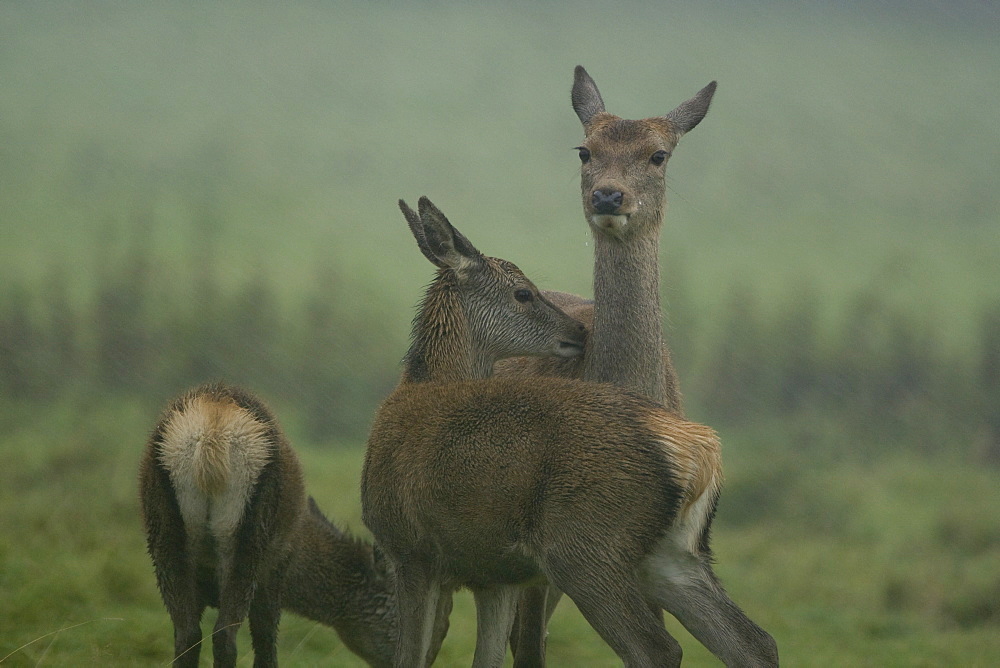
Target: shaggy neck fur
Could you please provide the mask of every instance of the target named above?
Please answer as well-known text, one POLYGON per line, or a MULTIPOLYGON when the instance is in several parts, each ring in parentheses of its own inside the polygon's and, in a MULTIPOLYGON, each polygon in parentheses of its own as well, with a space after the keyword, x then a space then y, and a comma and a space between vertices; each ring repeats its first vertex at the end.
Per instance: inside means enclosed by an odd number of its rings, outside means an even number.
POLYGON ((484 360, 482 355, 477 355, 471 340, 470 330, 456 285, 456 276, 451 269, 442 269, 430 286, 417 310, 412 326, 411 345, 404 359, 403 382, 445 382, 488 377, 492 372, 492 360, 484 360))

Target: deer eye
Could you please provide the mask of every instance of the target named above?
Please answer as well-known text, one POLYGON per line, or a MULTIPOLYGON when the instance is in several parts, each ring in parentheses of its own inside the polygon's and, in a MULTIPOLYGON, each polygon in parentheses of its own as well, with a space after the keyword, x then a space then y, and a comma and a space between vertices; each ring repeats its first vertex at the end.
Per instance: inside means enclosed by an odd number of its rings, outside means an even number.
POLYGON ((525 289, 519 289, 513 294, 516 300, 521 303, 528 303, 534 300, 534 296, 531 290, 525 289))
POLYGON ((591 155, 589 149, 583 146, 579 146, 575 148, 579 153, 579 157, 582 163, 587 163, 590 159, 591 155))
POLYGON ((650 162, 655 165, 662 165, 670 154, 664 150, 658 150, 651 155, 650 162))

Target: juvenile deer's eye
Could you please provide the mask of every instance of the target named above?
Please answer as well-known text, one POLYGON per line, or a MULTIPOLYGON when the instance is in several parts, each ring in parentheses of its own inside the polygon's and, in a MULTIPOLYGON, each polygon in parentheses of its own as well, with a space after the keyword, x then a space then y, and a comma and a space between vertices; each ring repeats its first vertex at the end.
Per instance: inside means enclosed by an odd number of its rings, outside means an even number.
POLYGON ((533 301, 534 297, 532 291, 527 289, 520 289, 514 292, 514 296, 517 301, 523 303, 527 303, 533 301))
POLYGON ((655 165, 662 165, 670 154, 664 150, 658 150, 651 155, 650 162, 655 165))
POLYGON ((579 157, 582 163, 587 163, 590 159, 591 155, 589 149, 583 146, 579 146, 575 148, 579 153, 579 157))

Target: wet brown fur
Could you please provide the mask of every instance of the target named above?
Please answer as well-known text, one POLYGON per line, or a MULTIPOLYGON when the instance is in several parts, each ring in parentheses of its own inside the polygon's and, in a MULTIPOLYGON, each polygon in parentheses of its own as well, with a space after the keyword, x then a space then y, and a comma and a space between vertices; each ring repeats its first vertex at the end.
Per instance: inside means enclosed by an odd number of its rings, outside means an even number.
MULTIPOLYGON (((493 342, 454 339, 431 346, 419 332, 435 332, 443 336, 472 329, 434 326, 435 321, 454 323, 462 314, 437 312, 430 306, 465 304, 467 299, 426 299, 414 322, 414 343, 406 360, 421 360, 420 383, 407 368, 399 385, 378 410, 368 443, 362 478, 363 519, 396 567, 402 621, 396 666, 418 666, 429 605, 458 586, 470 586, 475 594, 479 619, 475 665, 495 665, 502 658, 514 611, 512 593, 524 585, 549 581, 565 591, 627 665, 673 665, 680 657, 680 647, 666 632, 656 611, 668 602, 662 593, 676 587, 672 569, 661 573, 657 560, 697 561, 687 546, 697 544, 713 508, 721 478, 718 441, 711 429, 685 421, 656 402, 615 386, 553 377, 487 377, 474 375, 455 381, 449 360, 439 360, 427 350, 484 350, 493 342)), ((475 291, 457 277, 448 289, 475 291)), ((490 365, 471 363, 469 369, 490 369, 490 365)), ((484 330, 481 336, 502 336, 499 332, 484 330)), ((503 309, 500 302, 479 307, 503 309)))
MULTIPOLYGON (((398 616, 392 574, 376 562, 372 546, 343 532, 324 516, 311 498, 306 500, 298 458, 282 433, 272 413, 260 399, 238 387, 210 383, 171 400, 147 443, 140 467, 140 498, 147 542, 161 594, 175 626, 175 665, 197 666, 201 637, 199 620, 206 606, 220 608, 213 644, 216 660, 224 666, 235 662, 235 635, 239 624, 249 615, 256 665, 275 665, 274 647, 280 607, 334 628, 347 647, 374 667, 390 666, 396 642, 398 616), (194 485, 210 497, 218 498, 232 481, 234 457, 258 458, 259 469, 232 540, 233 550, 227 555, 222 541, 184 523, 170 465, 189 448, 193 450, 191 474, 194 485)), ((447 614, 442 614, 430 650, 433 659, 447 630, 447 614)))
MULTIPOLYGON (((577 67, 571 101, 584 126, 585 137, 580 154, 589 153, 589 159, 581 165, 581 192, 585 215, 595 238, 595 298, 592 302, 571 295, 579 311, 587 313, 588 342, 583 360, 554 360, 543 363, 518 359, 497 366, 497 373, 523 375, 542 374, 609 382, 653 398, 678 416, 683 416, 683 403, 678 376, 662 330, 659 293, 659 232, 665 208, 665 161, 659 165, 651 164, 650 157, 659 150, 670 154, 681 136, 677 124, 664 116, 630 121, 607 112, 596 85, 583 69, 577 67), (594 218, 592 195, 597 188, 621 193, 622 201, 617 213, 629 217, 624 225, 604 225, 594 218)), ((544 665, 546 621, 559 598, 559 592, 526 592, 511 639, 516 668, 544 665)), ((694 128, 689 121, 683 130, 694 128)))

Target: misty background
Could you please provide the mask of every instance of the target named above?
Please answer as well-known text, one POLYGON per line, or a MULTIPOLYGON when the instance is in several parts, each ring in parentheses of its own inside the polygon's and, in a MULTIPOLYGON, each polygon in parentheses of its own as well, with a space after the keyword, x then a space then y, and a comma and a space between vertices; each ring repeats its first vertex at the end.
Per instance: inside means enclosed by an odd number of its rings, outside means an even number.
MULTIPOLYGON (((884 666, 909 651, 934 663, 990 664, 1000 652, 1000 281, 1000 9, 977 1, 624 2, 351 2, 243 3, 3 2, 0 16, 0 512, 13 531, 0 541, 0 628, 22 619, 0 655, 73 620, 134 608, 160 625, 142 643, 116 627, 106 648, 97 629, 81 634, 80 651, 167 656, 169 636, 139 535, 134 473, 144 440, 166 400, 192 385, 216 378, 244 384, 268 400, 315 472, 335 455, 357 464, 374 409, 396 382, 415 304, 434 273, 413 242, 395 203, 428 195, 481 251, 516 262, 540 287, 591 295, 592 246, 580 203, 577 146, 583 132, 568 100, 574 65, 583 64, 596 81, 610 112, 630 119, 664 114, 714 79, 720 84, 707 118, 680 142, 668 166, 668 202, 660 255, 666 331, 679 371, 688 415, 721 431, 728 477, 715 531, 722 578, 764 620, 792 665, 857 665, 854 650, 884 666), (40 584, 46 569, 33 557, 55 545, 79 568, 74 583, 40 584), (136 565, 123 577, 102 533, 118 525, 136 565), (105 494, 108 509, 85 513, 80 501, 105 494)), ((324 493, 358 531, 355 478, 324 493)), ((11 657, 40 662, 40 643, 11 657)))

